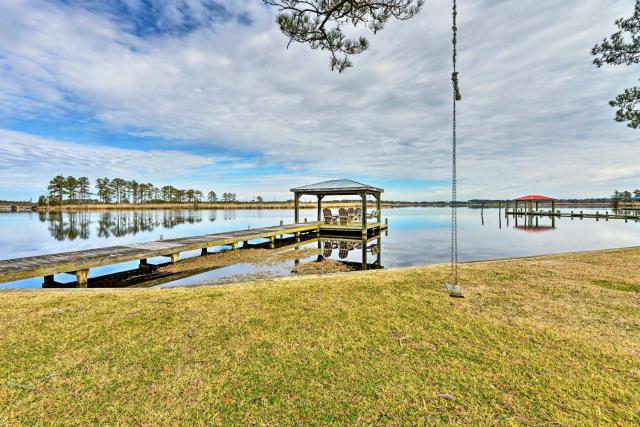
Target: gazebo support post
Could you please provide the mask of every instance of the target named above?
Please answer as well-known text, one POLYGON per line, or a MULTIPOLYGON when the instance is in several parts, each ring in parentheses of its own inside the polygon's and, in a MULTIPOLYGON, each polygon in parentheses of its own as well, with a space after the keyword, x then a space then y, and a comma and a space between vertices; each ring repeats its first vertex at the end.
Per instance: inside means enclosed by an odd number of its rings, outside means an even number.
POLYGON ((324 195, 319 195, 321 194, 317 195, 317 221, 322 221, 322 200, 324 197, 324 195))
POLYGON ((362 234, 365 235, 367 234, 367 193, 365 192, 361 194, 362 200, 362 217, 361 221, 362 225, 362 234))
POLYGON ((294 207, 295 211, 294 218, 294 223, 299 223, 299 204, 300 194, 298 193, 294 193, 294 207))
POLYGON ((376 202, 377 216, 377 220, 380 225, 382 224, 381 202, 381 195, 379 194, 376 195, 377 204, 376 202))

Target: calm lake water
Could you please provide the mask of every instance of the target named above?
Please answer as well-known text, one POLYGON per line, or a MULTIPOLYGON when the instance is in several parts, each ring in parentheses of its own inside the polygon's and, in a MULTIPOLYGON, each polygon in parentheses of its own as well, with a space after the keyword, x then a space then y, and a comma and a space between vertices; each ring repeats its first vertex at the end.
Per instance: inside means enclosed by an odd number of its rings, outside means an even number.
MULTIPOLYGON (((293 221, 293 210, 152 210, 146 211, 93 212, 56 214, 16 213, 0 214, 0 259, 4 259, 149 241, 276 225, 283 219, 287 224, 293 221)), ((494 209, 478 209, 460 208, 458 212, 460 259, 465 261, 633 246, 640 245, 640 223, 617 220, 608 221, 589 219, 582 220, 565 218, 556 219, 554 229, 550 219, 542 218, 527 225, 521 217, 516 227, 513 217, 508 221, 494 209)), ((369 244, 368 262, 375 262, 379 250, 382 268, 393 268, 449 261, 449 208, 398 208, 384 210, 383 216, 389 218, 389 230, 381 239, 381 245, 375 240, 369 244)), ((293 267, 294 260, 274 266, 260 266, 237 264, 167 283, 160 286, 208 284, 241 280, 254 277, 288 275, 293 267)), ((328 257, 358 263, 362 262, 362 252, 359 245, 350 244, 347 250, 341 252, 337 241, 328 257)), ((137 262, 91 269, 90 277, 136 268, 137 262)), ((10 283, 0 284, 0 288, 41 288, 42 277, 10 283)), ((301 218, 314 219, 315 209, 301 212, 301 218)), ((73 276, 63 274, 55 276, 58 281, 73 281, 73 276)), ((162 262, 167 260, 159 257, 150 261, 162 262)), ((319 245, 314 242, 305 246, 315 248, 319 245)), ((198 251, 180 257, 199 255, 198 251)), ((315 256, 300 262, 315 261, 315 256)))

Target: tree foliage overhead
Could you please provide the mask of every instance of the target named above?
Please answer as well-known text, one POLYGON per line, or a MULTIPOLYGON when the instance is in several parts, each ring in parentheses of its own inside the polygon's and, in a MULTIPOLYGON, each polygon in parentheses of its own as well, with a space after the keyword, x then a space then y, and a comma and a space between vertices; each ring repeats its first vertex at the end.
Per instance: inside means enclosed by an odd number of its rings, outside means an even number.
MULTIPOLYGON (((615 22, 619 30, 593 48, 591 53, 596 57, 593 62, 598 68, 607 65, 632 65, 640 63, 640 0, 636 0, 634 12, 630 18, 621 18, 615 22)), ((628 122, 628 126, 634 128, 640 128, 640 87, 628 88, 609 103, 613 107, 618 108, 615 120, 621 122, 628 122)))
POLYGON ((262 0, 267 4, 277 8, 278 12, 276 21, 282 31, 289 39, 289 44, 293 41, 309 45, 312 49, 328 50, 330 54, 330 61, 331 69, 341 72, 352 65, 349 56, 364 52, 369 46, 368 40, 364 37, 350 38, 343 31, 345 26, 356 27, 363 25, 370 29, 374 34, 381 30, 390 18, 395 18, 401 20, 407 20, 416 15, 424 4, 424 0, 262 0))

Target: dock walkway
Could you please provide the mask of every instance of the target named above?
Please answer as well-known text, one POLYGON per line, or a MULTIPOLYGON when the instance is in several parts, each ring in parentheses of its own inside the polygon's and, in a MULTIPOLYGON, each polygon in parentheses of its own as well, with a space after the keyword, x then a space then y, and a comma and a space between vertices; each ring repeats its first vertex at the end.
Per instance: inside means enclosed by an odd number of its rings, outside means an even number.
POLYGON ((319 232, 321 222, 310 222, 219 233, 141 243, 136 243, 78 251, 2 260, 0 260, 0 283, 39 277, 44 277, 44 284, 53 283, 55 274, 65 273, 76 274, 78 287, 87 287, 88 269, 139 260, 142 267, 147 264, 147 259, 155 257, 168 257, 173 262, 178 262, 180 253, 200 249, 204 255, 208 252, 206 248, 230 245, 235 249, 238 243, 258 239, 270 239, 272 248, 275 243, 276 236, 293 235, 298 238, 301 233, 319 232))
POLYGON ((592 212, 594 211, 578 211, 562 212, 558 210, 553 211, 535 210, 530 210, 522 209, 524 210, 512 211, 506 210, 504 215, 521 216, 546 217, 561 217, 587 219, 624 220, 626 221, 631 220, 636 221, 640 220, 640 214, 611 213, 608 211, 602 212, 598 211, 592 212))

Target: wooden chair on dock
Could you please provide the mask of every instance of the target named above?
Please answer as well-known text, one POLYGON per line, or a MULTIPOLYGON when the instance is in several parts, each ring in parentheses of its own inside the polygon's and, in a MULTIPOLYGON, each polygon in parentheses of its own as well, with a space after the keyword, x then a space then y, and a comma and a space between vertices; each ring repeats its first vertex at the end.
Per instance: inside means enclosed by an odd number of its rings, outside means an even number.
POLYGON ((323 211, 323 215, 324 223, 327 224, 336 224, 337 222, 337 217, 333 215, 332 211, 328 208, 324 208, 323 211))
POLYGON ((349 214, 347 209, 343 208, 340 208, 338 218, 339 216, 339 221, 340 225, 347 225, 351 223, 354 216, 349 214))
POLYGON ((361 222, 362 220, 362 209, 360 208, 356 208, 354 211, 354 221, 357 222, 361 222))
POLYGON ((377 219, 379 212, 379 210, 375 209, 377 210, 373 210, 370 214, 367 214, 367 219, 377 219))

